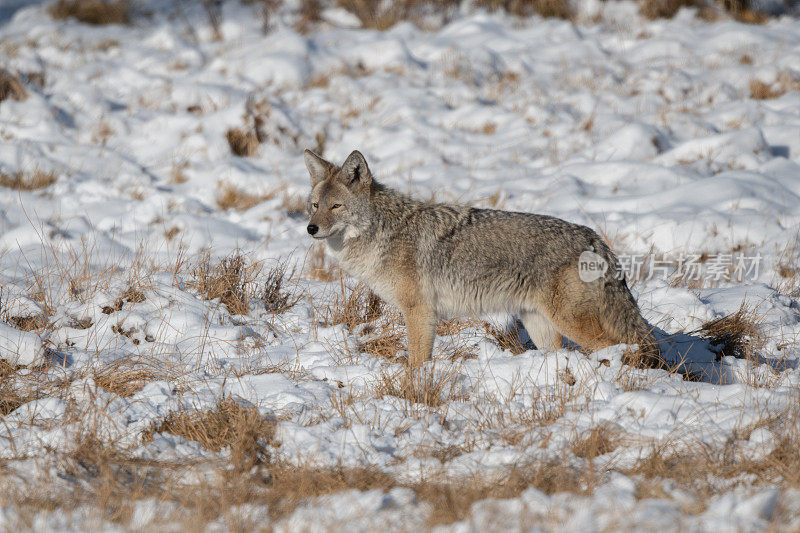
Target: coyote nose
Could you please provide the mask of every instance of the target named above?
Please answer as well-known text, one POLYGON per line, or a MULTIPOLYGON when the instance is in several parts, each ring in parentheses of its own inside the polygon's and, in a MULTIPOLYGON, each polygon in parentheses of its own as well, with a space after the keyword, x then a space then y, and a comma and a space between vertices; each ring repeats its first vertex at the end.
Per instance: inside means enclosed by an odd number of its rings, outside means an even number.
POLYGON ((319 229, 317 225, 313 224, 309 224, 307 227, 307 230, 310 235, 313 235, 317 233, 319 229))

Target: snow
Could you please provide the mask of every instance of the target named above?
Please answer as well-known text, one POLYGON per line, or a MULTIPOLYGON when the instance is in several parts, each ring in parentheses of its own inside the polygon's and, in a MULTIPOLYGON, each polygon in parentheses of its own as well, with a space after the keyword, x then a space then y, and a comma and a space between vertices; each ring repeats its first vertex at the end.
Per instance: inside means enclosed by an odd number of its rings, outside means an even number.
MULTIPOLYGON (((0 173, 54 171, 57 182, 43 191, 0 191, 0 357, 30 379, 70 381, 67 393, 28 398, 0 423, 0 455, 14 467, 73 441, 88 419, 109 442, 122 443, 137 457, 166 461, 225 457, 178 436, 157 432, 148 443, 142 436, 174 409, 211 409, 223 395, 240 398, 277 423, 275 456, 288 462, 321 466, 373 466, 399 479, 500 473, 521 461, 560 459, 578 436, 600 426, 622 437, 622 446, 594 460, 607 475, 591 495, 525 490, 517 499, 477 501, 467 519, 440 530, 500 529, 535 521, 544 529, 760 530, 768 527, 779 505, 798 524, 800 492, 783 486, 743 486, 714 495, 701 512, 689 511, 689 496, 665 485, 663 497, 640 498, 635 479, 620 473, 658 444, 675 448, 732 441, 741 456, 757 460, 772 452, 781 436, 758 422, 796 407, 800 375, 800 311, 797 288, 781 275, 781 267, 799 267, 800 232, 800 92, 796 84, 775 100, 750 99, 749 80, 775 84, 800 77, 800 21, 784 16, 759 27, 730 21, 702 22, 685 9, 673 20, 643 21, 629 2, 586 2, 577 26, 563 20, 519 19, 464 8, 442 27, 428 32, 405 22, 385 31, 364 30, 356 17, 342 8, 326 8, 318 30, 298 34, 285 7, 266 34, 254 7, 225 2, 221 41, 213 41, 202 8, 188 4, 180 16, 169 17, 171 2, 143 2, 156 13, 129 26, 91 27, 72 21, 53 21, 40 3, 0 9, 1 61, 10 72, 43 74, 44 87, 28 84, 27 100, 0 102, 0 173), (310 245, 303 216, 286 212, 284 198, 305 198, 309 183, 301 155, 306 146, 339 163, 355 148, 363 152, 379 181, 415 196, 552 215, 596 228, 622 257, 650 256, 674 266, 681 255, 707 255, 706 275, 723 254, 760 258, 759 268, 743 277, 693 285, 644 272, 629 283, 671 362, 685 360, 699 382, 660 370, 624 369, 624 345, 587 355, 574 350, 510 352, 500 349, 476 326, 436 341, 436 359, 424 371, 448 383, 439 408, 376 392, 383 379, 403 371, 402 364, 357 350, 365 335, 321 323, 321 313, 341 286, 309 279, 310 245), (255 298, 247 315, 233 315, 217 300, 203 300, 193 284, 192 266, 204 252, 215 261, 238 249, 252 261, 296 267, 288 288, 306 293, 291 310, 273 315, 255 298), (759 318, 765 340, 753 362, 724 357, 696 332, 704 323, 736 312, 743 304, 759 318), (101 389, 93 371, 129 361, 160 371, 129 398, 101 389), (257 155, 245 159, 231 155, 224 132, 252 126, 252 108, 265 116, 257 155), (230 184, 266 199, 245 211, 223 210, 215 203, 221 184, 230 184), (49 327, 22 332, 13 321, 45 317, 49 327), (458 455, 443 460, 423 450, 458 449, 458 455), (141 288, 143 300, 124 299, 131 286, 141 288), (456 346, 475 356, 447 358, 456 346)), ((424 528, 430 507, 405 487, 388 490, 347 491, 308 500, 271 527, 281 530, 424 528)), ((140 529, 169 515, 166 503, 137 501, 130 527, 140 529)), ((86 528, 90 524, 43 513, 34 524, 41 529, 86 528)), ((1 508, 0 523, 16 520, 13 509, 1 508)), ((240 511, 255 518, 266 516, 265 508, 240 511)))

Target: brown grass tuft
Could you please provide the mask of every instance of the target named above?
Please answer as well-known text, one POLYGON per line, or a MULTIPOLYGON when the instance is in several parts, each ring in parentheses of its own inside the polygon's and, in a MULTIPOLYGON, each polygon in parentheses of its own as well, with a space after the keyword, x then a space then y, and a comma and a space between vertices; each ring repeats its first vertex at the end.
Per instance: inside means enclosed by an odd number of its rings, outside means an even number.
POLYGON ((260 194, 262 195, 253 194, 230 183, 224 182, 219 182, 216 200, 219 207, 224 210, 233 209, 241 211, 245 211, 257 205, 262 202, 273 198, 275 193, 260 194))
POLYGON ((258 273, 258 267, 254 265, 247 265, 245 258, 237 252, 230 256, 223 259, 216 265, 211 264, 210 257, 206 254, 199 261, 192 272, 195 279, 195 286, 204 299, 210 300, 217 299, 226 306, 229 312, 234 315, 247 314, 249 301, 252 294, 252 285, 258 273))
POLYGON ((576 442, 572 443, 571 448, 576 456, 591 460, 598 456, 614 451, 617 447, 617 436, 611 432, 608 428, 602 427, 596 427, 581 437, 576 442))
POLYGON ((19 171, 12 174, 0 173, 0 186, 8 187, 14 190, 21 190, 30 191, 45 188, 55 183, 56 179, 55 173, 51 171, 47 172, 38 170, 28 173, 19 171))
POLYGON ((286 211, 288 216, 295 218, 300 218, 306 214, 306 199, 298 195, 294 195, 284 194, 282 204, 282 208, 286 211))
POLYGON ((754 79, 749 82, 750 97, 757 100, 764 100, 777 98, 786 92, 780 89, 774 89, 768 84, 758 79, 754 79))
POLYGON ((238 128, 231 128, 226 133, 226 138, 232 153, 237 156, 242 157, 252 157, 257 154, 259 143, 256 133, 238 128))
POLYGON ((520 336, 520 330, 524 328, 518 320, 516 320, 502 328, 499 328, 488 322, 482 322, 483 327, 486 334, 499 347, 503 350, 509 350, 512 354, 517 355, 525 352, 528 348, 522 340, 520 336))
POLYGON ((457 367, 453 367, 453 371, 443 372, 436 372, 434 366, 427 366, 420 368, 412 368, 405 366, 398 370, 387 370, 382 373, 378 382, 375 387, 375 393, 378 397, 391 396, 407 400, 413 404, 421 404, 435 408, 443 405, 451 401, 465 399, 456 388, 456 383, 458 376, 457 367))
POLYGON ((245 470, 255 465, 267 463, 271 457, 266 446, 274 444, 276 421, 264 418, 254 406, 246 406, 230 397, 220 399, 214 409, 209 411, 184 411, 171 413, 162 421, 145 432, 143 440, 151 440, 154 433, 168 433, 181 436, 190 441, 195 441, 205 448, 217 452, 226 447, 230 448, 232 463, 240 470, 245 470))
POLYGON ((527 17, 535 14, 547 18, 558 18, 569 20, 574 19, 574 13, 572 8, 567 0, 530 0, 526 1, 512 0, 477 0, 474 4, 492 10, 503 10, 512 15, 523 17, 527 17))
POLYGON ((359 282, 352 288, 346 287, 343 280, 341 281, 339 291, 335 296, 332 303, 323 312, 323 322, 328 326, 339 324, 343 324, 350 330, 361 324, 372 322, 384 314, 385 310, 385 305, 382 300, 365 285, 359 282))
POLYGON ((642 16, 651 20, 661 18, 673 18, 682 7, 702 7, 702 0, 642 0, 639 5, 639 11, 642 16))
POLYGON ((308 276, 312 279, 320 281, 329 282, 341 276, 341 270, 334 264, 328 265, 325 254, 325 245, 322 243, 315 243, 310 250, 310 257, 308 261, 307 272, 308 276))
POLYGON ((502 499, 516 498, 526 489, 534 487, 547 494, 566 492, 585 494, 591 492, 590 487, 594 486, 593 471, 583 472, 566 464, 562 460, 543 463, 533 463, 514 465, 508 468, 506 474, 496 479, 475 475, 464 479, 443 481, 423 481, 413 486, 419 499, 430 503, 435 510, 429 517, 429 525, 434 526, 454 523, 469 518, 472 504, 489 498, 502 499))
POLYGON ((0 68, 0 102, 10 98, 17 101, 24 101, 27 97, 27 92, 19 78, 3 68, 0 68))
POLYGON ((128 359, 102 365, 92 371, 92 376, 97 386, 104 390, 125 398, 133 396, 145 387, 149 382, 167 379, 170 375, 164 367, 155 367, 149 362, 133 359, 128 359))
POLYGON ((128 24, 130 21, 131 3, 127 0, 106 1, 102 0, 59 0, 48 8, 50 15, 55 19, 73 18, 81 22, 94 25, 121 24, 128 24))
POLYGON ((13 377, 21 367, 10 364, 3 359, 0 359, 0 416, 5 416, 12 412, 22 405, 31 400, 21 396, 14 386, 13 377))
POLYGON ((743 306, 736 312, 724 317, 703 324, 699 330, 694 332, 709 340, 711 344, 720 347, 721 356, 732 356, 740 359, 755 360, 757 351, 763 348, 766 340, 763 334, 759 315, 743 306))
POLYGON ((298 12, 298 18, 294 28, 301 33, 306 34, 310 32, 313 25, 321 20, 322 4, 321 0, 301 0, 298 12))
POLYGON ((289 293, 285 289, 284 284, 287 278, 291 278, 294 272, 287 272, 287 266, 285 262, 278 262, 267 274, 266 279, 261 286, 259 297, 264 301, 265 309, 270 312, 277 314, 282 313, 288 310, 298 303, 301 299, 302 295, 289 293))
POLYGON ((360 332, 361 337, 359 340, 357 348, 359 352, 365 352, 394 362, 398 358, 398 353, 406 349, 404 340, 405 336, 402 329, 400 315, 393 312, 391 316, 385 316, 385 320, 376 326, 369 324, 362 328, 360 332))

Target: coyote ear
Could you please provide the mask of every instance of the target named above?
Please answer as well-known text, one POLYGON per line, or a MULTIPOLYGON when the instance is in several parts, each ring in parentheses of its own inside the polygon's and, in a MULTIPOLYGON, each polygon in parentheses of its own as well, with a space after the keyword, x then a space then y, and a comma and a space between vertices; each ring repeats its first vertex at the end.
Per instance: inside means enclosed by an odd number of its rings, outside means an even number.
POLYGON ((353 185, 358 184, 362 186, 369 186, 372 182, 372 176, 364 157, 359 151, 355 150, 348 157, 342 166, 342 175, 347 183, 347 185, 353 185))
POLYGON ((313 187, 331 175, 334 167, 331 163, 323 159, 310 150, 306 149, 304 152, 304 161, 310 175, 312 187, 313 187))

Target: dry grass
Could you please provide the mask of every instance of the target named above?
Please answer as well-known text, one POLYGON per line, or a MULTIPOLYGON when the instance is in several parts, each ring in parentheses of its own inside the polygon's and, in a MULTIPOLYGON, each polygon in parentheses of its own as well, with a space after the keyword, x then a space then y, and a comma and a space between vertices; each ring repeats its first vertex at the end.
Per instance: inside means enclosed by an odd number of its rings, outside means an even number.
POLYGON ((750 97, 757 100, 775 99, 781 96, 786 92, 779 88, 773 89, 771 85, 757 79, 752 79, 749 84, 750 97))
POLYGON ((232 463, 240 470, 248 469, 254 465, 267 463, 271 457, 266 446, 275 444, 275 421, 262 416, 254 406, 247 406, 230 397, 221 398, 212 411, 183 411, 171 413, 162 421, 148 430, 143 437, 145 441, 150 440, 155 433, 168 433, 181 436, 190 441, 195 441, 207 449, 218 452, 225 448, 230 448, 232 463))
POLYGON ((24 101, 27 97, 27 92, 19 78, 3 68, 0 68, 0 102, 10 98, 17 101, 24 101))
POLYGON ((132 303, 138 303, 142 302, 146 299, 144 294, 141 289, 133 285, 130 285, 121 296, 114 301, 113 305, 105 306, 100 310, 105 314, 111 314, 122 309, 125 302, 132 303))
POLYGON ((258 273, 258 265, 248 265, 244 257, 237 252, 232 255, 221 260, 218 264, 212 266, 210 258, 207 254, 202 256, 192 271, 195 287, 204 299, 211 300, 217 299, 226 306, 229 312, 234 315, 247 314, 249 302, 253 294, 253 283, 258 273))
POLYGON ((641 0, 639 6, 639 11, 642 16, 648 19, 667 18, 672 18, 682 7, 701 7, 703 4, 701 0, 641 0))
POLYGON ((233 128, 226 131, 226 138, 232 153, 237 156, 242 157, 252 157, 257 155, 259 143, 256 133, 252 131, 248 131, 238 128, 233 128))
POLYGON ((591 460, 599 456, 614 451, 618 445, 618 439, 616 435, 606 427, 600 426, 595 428, 583 435, 570 446, 571 449, 576 456, 591 460))
POLYGON ((6 187, 15 190, 20 190, 29 191, 43 189, 55 183, 56 179, 55 173, 51 171, 47 172, 39 170, 35 170, 31 172, 18 171, 12 174, 0 173, 0 186, 6 187))
POLYGON ((488 337, 499 347, 503 350, 509 350, 512 354, 517 355, 523 353, 529 349, 520 337, 520 330, 525 329, 517 319, 503 327, 499 327, 489 322, 482 322, 483 329, 488 337))
POLYGON ((732 356, 736 358, 753 361, 757 359, 756 352, 764 347, 766 340, 761 325, 761 316, 743 306, 736 312, 721 318, 703 324, 699 330, 694 332, 709 340, 711 344, 718 347, 722 356, 732 356))
POLYGON ((484 134, 489 135, 496 133, 497 129, 497 124, 493 122, 488 122, 484 124, 480 130, 480 132, 484 134))
MULTIPOLYGON (((354 14, 359 18, 363 27, 371 29, 386 30, 403 21, 411 22, 419 26, 424 26, 426 17, 435 14, 446 20, 458 11, 460 3, 447 0, 403 0, 389 3, 378 0, 337 0, 337 4, 354 14)), ((574 12, 567 0, 477 0, 474 5, 493 11, 502 10, 515 16, 524 17, 535 15, 560 18, 570 20, 574 17, 574 12)), ((319 3, 315 1, 304 1, 301 8, 301 29, 307 30, 311 21, 319 20, 319 3)))
POLYGON ((126 24, 130 23, 131 3, 127 0, 106 1, 102 0, 59 0, 48 8, 50 15, 55 19, 73 18, 81 22, 94 25, 121 24, 126 24))
POLYGON ((535 14, 547 18, 558 18, 570 20, 575 16, 572 8, 567 0, 477 0, 474 4, 492 10, 504 10, 510 14, 522 17, 527 17, 535 14))
POLYGON ((258 262, 248 263, 247 259, 237 251, 222 260, 214 265, 208 254, 202 255, 191 271, 194 278, 194 286, 203 298, 207 300, 219 299, 233 316, 248 314, 251 301, 262 301, 266 311, 275 314, 280 314, 290 309, 302 299, 303 295, 301 291, 287 290, 286 284, 293 274, 288 268, 286 262, 279 262, 265 272, 264 265, 258 262))
POLYGON ((22 405, 31 400, 22 396, 14 386, 14 381, 11 379, 19 369, 16 365, 12 365, 0 358, 0 416, 5 416, 12 412, 22 405))
POLYGON ((285 193, 283 197, 282 208, 286 211, 288 216, 295 218, 300 218, 306 215, 306 200, 304 197, 297 195, 292 195, 285 193))
POLYGON ((113 393, 124 398, 128 398, 134 395, 144 388, 149 382, 167 379, 173 374, 164 365, 140 359, 127 359, 105 364, 92 370, 91 374, 96 384, 105 391, 113 393))
POLYGON ((325 245, 322 243, 316 243, 311 247, 307 264, 307 274, 310 279, 327 282, 332 281, 337 278, 341 278, 341 270, 334 264, 328 264, 325 253, 325 245))
POLYGON ((339 290, 328 307, 323 310, 323 321, 326 326, 344 324, 350 331, 360 325, 371 322, 382 316, 385 311, 385 303, 363 283, 358 283, 351 288, 346 286, 342 279, 339 286, 339 290))
POLYGON ((755 459, 738 454, 735 449, 735 441, 731 439, 721 446, 704 443, 698 443, 688 449, 678 451, 667 443, 654 447, 651 452, 625 474, 639 476, 647 480, 670 480, 670 484, 679 487, 693 496, 698 504, 694 509, 684 509, 689 512, 701 512, 705 510, 704 502, 714 495, 738 486, 765 486, 800 487, 800 442, 796 415, 792 417, 790 432, 782 434, 775 448, 763 458, 755 459))
POLYGON ((405 366, 399 369, 388 369, 382 372, 379 380, 375 387, 374 393, 379 397, 392 396, 406 400, 414 404, 421 404, 434 408, 442 406, 451 401, 465 399, 464 395, 457 389, 458 366, 454 366, 444 372, 437 372, 434 365, 427 365, 420 368, 412 368, 405 366))
POLYGON ((365 28, 381 30, 385 30, 402 21, 414 21, 427 4, 433 3, 414 0, 402 0, 390 3, 385 3, 378 0, 337 0, 337 4, 357 16, 365 28))
POLYGON ((225 210, 234 209, 240 211, 245 211, 255 206, 264 201, 274 198, 275 193, 271 192, 264 194, 253 194, 230 183, 224 182, 219 182, 217 191, 216 200, 219 207, 225 210))
POLYGON ((298 15, 295 27, 300 33, 306 34, 310 32, 314 24, 320 21, 323 7, 321 0, 301 0, 297 15, 298 15))
POLYGON ((561 461, 553 461, 511 465, 497 480, 477 475, 457 480, 438 481, 434 480, 421 482, 412 486, 420 500, 428 502, 433 506, 434 512, 429 515, 429 526, 449 524, 469 518, 472 504, 489 498, 500 499, 516 498, 528 488, 536 488, 549 495, 561 492, 587 494, 595 484, 593 471, 581 471, 561 461))
POLYGON ((360 333, 361 337, 356 348, 360 352, 365 352, 385 359, 391 361, 397 360, 398 354, 406 349, 405 336, 400 323, 400 315, 393 312, 393 316, 387 317, 379 325, 375 326, 368 324, 361 328, 360 333))
POLYGON ((271 269, 266 273, 266 278, 261 285, 261 289, 258 295, 264 302, 265 309, 271 313, 280 314, 290 309, 302 299, 302 294, 294 294, 285 290, 285 283, 287 279, 292 277, 293 273, 287 270, 287 264, 284 262, 279 262, 271 269))

